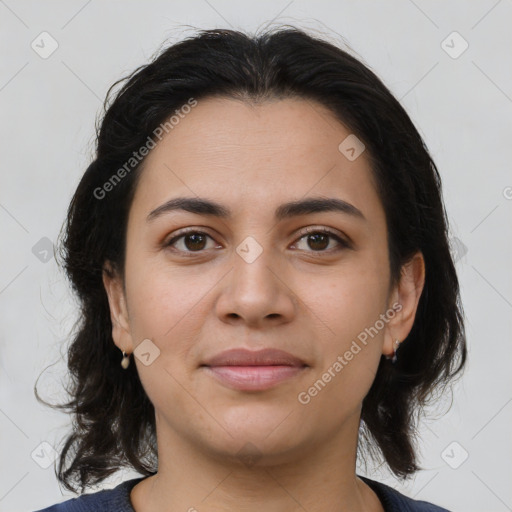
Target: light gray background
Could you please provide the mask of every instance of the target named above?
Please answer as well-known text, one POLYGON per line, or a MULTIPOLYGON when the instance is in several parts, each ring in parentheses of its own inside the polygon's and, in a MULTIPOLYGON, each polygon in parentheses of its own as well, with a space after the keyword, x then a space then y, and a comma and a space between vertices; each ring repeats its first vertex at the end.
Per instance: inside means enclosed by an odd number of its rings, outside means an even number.
MULTIPOLYGON (((184 25, 201 28, 233 28, 253 31, 267 22, 295 24, 316 31, 339 45, 343 38, 382 79, 403 104, 427 142, 442 176, 467 321, 469 364, 463 379, 455 388, 453 405, 445 416, 440 414, 451 405, 448 396, 436 406, 434 419, 421 425, 421 462, 425 470, 403 485, 382 470, 369 472, 370 477, 381 480, 418 499, 430 500, 456 512, 504 512, 512 509, 511 371, 512 255, 511 227, 512 201, 511 145, 512 83, 512 4, 510 0, 452 1, 308 1, 294 0, 239 2, 224 0, 158 1, 28 1, 0 0, 0 48, 1 159, 0 218, 2 236, 0 278, 0 511, 16 512, 38 509, 73 496, 59 488, 52 467, 40 467, 52 461, 51 445, 57 449, 69 423, 67 416, 37 404, 32 390, 37 377, 48 367, 38 384, 46 400, 62 399, 58 383, 65 380, 64 347, 76 314, 67 285, 53 258, 45 263, 45 236, 55 243, 72 193, 91 156, 95 119, 107 89, 114 81, 147 61, 165 40, 176 41, 194 32, 184 25), (42 47, 40 32, 48 31, 60 46, 45 60, 30 47, 33 40, 42 47), (462 50, 463 41, 449 34, 456 30, 470 46, 457 59, 447 54, 442 45, 454 54, 462 50)), ((106 487, 138 474, 120 472, 106 487)))

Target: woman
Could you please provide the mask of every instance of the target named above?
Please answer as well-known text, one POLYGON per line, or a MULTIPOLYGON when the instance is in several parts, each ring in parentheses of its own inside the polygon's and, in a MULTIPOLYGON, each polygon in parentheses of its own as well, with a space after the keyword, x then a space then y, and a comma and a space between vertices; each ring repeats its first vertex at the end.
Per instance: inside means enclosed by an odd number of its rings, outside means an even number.
POLYGON ((107 107, 97 137, 97 156, 85 173, 70 204, 63 246, 64 266, 81 303, 82 321, 69 350, 69 370, 74 379, 70 402, 59 406, 74 412, 74 429, 62 450, 57 478, 69 489, 83 491, 126 465, 144 475, 106 491, 87 494, 44 510, 189 511, 440 511, 439 506, 411 499, 384 485, 356 473, 356 457, 382 459, 398 478, 418 471, 413 422, 436 388, 447 385, 465 364, 466 350, 458 283, 447 239, 448 226, 437 169, 413 124, 397 100, 366 66, 342 50, 291 27, 252 37, 230 30, 209 30, 169 47, 149 64, 134 71, 107 107))

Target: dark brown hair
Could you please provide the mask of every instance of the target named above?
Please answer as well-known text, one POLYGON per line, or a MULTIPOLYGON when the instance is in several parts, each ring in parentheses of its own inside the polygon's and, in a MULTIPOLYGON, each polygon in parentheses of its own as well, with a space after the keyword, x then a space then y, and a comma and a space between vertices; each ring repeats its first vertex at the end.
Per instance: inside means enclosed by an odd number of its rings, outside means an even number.
POLYGON ((155 129, 192 97, 198 101, 211 95, 252 101, 296 96, 323 104, 365 144, 387 223, 391 277, 397 283, 402 267, 418 250, 423 253, 427 276, 412 329, 400 348, 396 365, 382 357, 374 382, 363 402, 361 420, 366 453, 383 458, 395 475, 404 477, 418 469, 414 445, 415 421, 436 389, 444 388, 465 364, 466 347, 458 281, 448 242, 448 222, 442 199, 441 182, 438 171, 422 139, 405 110, 370 69, 344 50, 293 27, 282 27, 254 37, 232 30, 206 30, 166 48, 151 62, 112 86, 107 95, 104 115, 97 129, 96 156, 83 175, 69 207, 62 245, 64 267, 80 302, 80 319, 68 351, 68 365, 72 381, 68 390, 71 401, 55 406, 73 413, 73 428, 61 451, 57 477, 69 490, 76 490, 74 483, 80 484, 82 492, 124 466, 149 476, 157 470, 154 408, 142 386, 134 363, 125 372, 120 365, 120 351, 113 342, 109 307, 101 276, 105 262, 111 262, 115 270, 123 274, 127 217, 144 159, 100 198, 97 191, 144 145, 155 129))

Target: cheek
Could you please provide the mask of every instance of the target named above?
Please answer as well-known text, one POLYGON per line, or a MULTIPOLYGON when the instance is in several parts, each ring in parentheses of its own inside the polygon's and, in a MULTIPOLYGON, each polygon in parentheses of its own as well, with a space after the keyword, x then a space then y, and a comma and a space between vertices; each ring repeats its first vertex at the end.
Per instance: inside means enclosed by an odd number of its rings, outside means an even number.
POLYGON ((127 264, 126 283, 129 306, 130 328, 135 347, 148 338, 159 350, 158 355, 151 364, 147 366, 137 359, 136 363, 141 382, 148 396, 157 409, 161 411, 184 408, 189 406, 190 397, 183 387, 183 382, 189 384, 188 380, 193 367, 193 349, 200 336, 201 324, 208 298, 207 293, 213 285, 205 275, 192 277, 176 270, 172 271, 154 262, 146 262, 140 266, 134 261, 127 264))
POLYGON ((192 272, 188 269, 173 269, 158 262, 149 260, 138 264, 135 260, 131 266, 127 264, 127 294, 130 299, 130 326, 137 336, 153 337, 157 339, 165 339, 182 323, 189 324, 196 314, 195 309, 200 309, 202 300, 206 299, 207 293, 215 282, 208 278, 208 273, 192 272))
MULTIPOLYGON (((132 267, 127 261, 127 277, 126 284, 129 303, 130 331, 136 347, 143 339, 150 339, 160 352, 154 366, 139 365, 141 380, 150 386, 155 372, 162 373, 161 380, 156 380, 154 384, 160 386, 173 375, 179 382, 187 381, 197 365, 196 347, 199 340, 205 336, 203 332, 205 319, 212 310, 212 291, 220 277, 215 273, 189 267, 179 269, 153 261, 138 265, 134 260, 132 267), (145 269, 140 272, 135 269, 145 269)), ((163 386, 172 393, 177 384, 172 378, 163 386)))
POLYGON ((325 336, 319 336, 315 341, 321 345, 318 351, 319 357, 311 376, 299 392, 297 399, 305 408, 304 413, 309 417, 322 417, 330 426, 336 426, 348 416, 359 411, 361 403, 372 385, 381 358, 384 329, 375 329, 375 324, 379 321, 385 302, 381 300, 379 290, 374 288, 368 288, 366 292, 355 286, 349 286, 345 280, 343 287, 337 287, 332 282, 329 291, 324 291, 323 301, 320 296, 318 304, 324 306, 313 312, 323 320, 319 324, 329 325, 325 336), (325 308, 325 303, 329 304, 329 308, 325 308), (327 420, 325 411, 329 411, 327 420))
POLYGON ((379 319, 379 315, 385 311, 388 291, 386 275, 380 263, 361 259, 360 262, 342 267, 327 275, 302 281, 301 296, 318 321, 319 325, 323 325, 333 348, 342 349, 345 344, 354 338, 361 332, 370 327, 379 319))
POLYGON ((320 414, 322 410, 338 411, 341 416, 356 409, 368 391, 374 379, 381 358, 384 329, 386 323, 381 320, 381 314, 385 314, 387 294, 387 281, 383 277, 380 264, 373 265, 367 261, 359 265, 354 265, 325 277, 320 281, 316 280, 316 287, 310 283, 304 283, 303 296, 317 326, 326 335, 319 335, 315 342, 321 344, 318 364, 310 380, 308 388, 303 389, 307 396, 303 395, 304 401, 311 400, 311 410, 320 414))

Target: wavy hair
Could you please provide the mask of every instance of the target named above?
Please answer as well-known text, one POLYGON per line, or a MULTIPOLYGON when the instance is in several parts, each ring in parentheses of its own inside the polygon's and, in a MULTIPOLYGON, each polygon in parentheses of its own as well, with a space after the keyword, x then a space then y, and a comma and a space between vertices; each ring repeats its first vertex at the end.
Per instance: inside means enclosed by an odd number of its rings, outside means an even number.
POLYGON ((55 406, 40 399, 35 385, 36 398, 46 404, 73 414, 73 425, 59 456, 57 477, 70 491, 96 484, 124 466, 147 476, 155 473, 158 465, 154 408, 143 389, 134 364, 124 371, 120 365, 120 352, 113 341, 109 306, 101 275, 107 261, 123 276, 127 220, 138 177, 143 170, 144 158, 101 198, 97 191, 144 145, 157 127, 190 100, 215 96, 252 101, 292 97, 315 101, 326 107, 365 144, 377 190, 386 215, 391 280, 396 284, 404 264, 419 250, 424 256, 426 273, 425 282, 412 329, 401 345, 396 365, 382 356, 372 387, 364 399, 361 413, 362 437, 357 449, 385 462, 396 476, 404 478, 419 469, 415 447, 416 420, 435 395, 434 390, 444 389, 463 368, 466 358, 466 343, 458 280, 449 245, 448 220, 443 202, 440 175, 422 139, 405 110, 376 75, 358 59, 333 44, 294 27, 284 26, 253 37, 234 30, 201 30, 193 36, 164 48, 153 60, 114 84, 108 91, 101 121, 96 124, 96 156, 87 168, 71 200, 61 242, 61 261, 80 304, 80 318, 68 349, 68 366, 71 380, 67 390, 70 401, 55 406))

